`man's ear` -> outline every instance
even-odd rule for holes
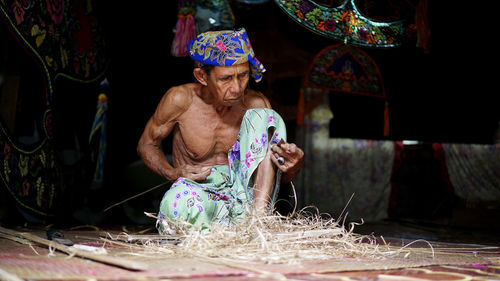
[[[203,69],[199,68],[194,68],[193,73],[194,76],[199,83],[205,86],[207,86],[208,80],[208,76],[206,72]]]

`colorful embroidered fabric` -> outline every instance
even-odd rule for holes
[[[51,144],[48,139],[44,139],[39,145],[32,147],[24,148],[9,137],[3,126],[0,126],[0,176],[2,183],[7,189],[18,205],[32,217],[51,217],[55,215],[53,212],[61,189],[60,185],[62,174],[57,156]],[[47,110],[43,117],[43,126],[44,132],[51,136],[51,130],[52,116],[51,111]]]
[[[30,145],[19,143],[14,135],[12,137],[0,121],[0,176],[3,184],[15,200],[18,206],[32,217],[45,219],[54,216],[56,198],[64,188],[64,181],[61,171],[61,164],[52,143],[52,115],[51,106],[54,90],[53,84],[60,76],[76,82],[90,83],[100,80],[108,63],[104,53],[104,37],[99,24],[92,8],[91,1],[75,1],[53,0],[49,1],[15,0],[0,1],[0,22],[6,25],[20,45],[41,68],[45,89],[44,101],[45,111],[37,122],[42,124],[43,130],[40,135],[40,140]]]
[[[46,1],[21,1],[17,0],[11,1],[0,1],[0,10],[3,20],[29,52],[33,54],[43,67],[48,85],[47,90],[47,96],[52,100],[52,83],[60,76],[79,82],[90,82],[99,79],[103,74],[107,63],[104,51],[104,36],[93,10],[90,1],[66,1],[62,0]]]
[[[282,118],[274,110],[263,108],[258,109],[250,109],[245,113],[237,140],[228,153],[228,166],[214,166],[211,173],[203,183],[198,183],[189,179],[181,178],[174,182],[171,187],[165,194],[160,204],[159,216],[160,220],[158,226],[161,234],[168,229],[168,221],[175,221],[179,220],[187,222],[197,228],[206,229],[213,223],[217,223],[230,226],[234,221],[245,217],[253,202],[253,186],[252,175],[266,154],[269,145],[276,144],[282,139],[286,141],[286,129]],[[278,191],[280,179],[278,173],[276,177],[276,183],[272,197],[274,202]],[[167,216],[168,220],[163,220]]]
[[[376,63],[370,56],[360,49],[356,47],[343,44],[335,44],[325,48],[318,53],[313,60],[306,75],[304,83],[305,87],[324,89],[339,92],[343,92],[385,98],[385,89],[381,73]]]
[[[358,10],[355,5],[354,0],[347,0],[341,5],[337,7],[326,7],[316,3],[312,0],[274,0],[284,12],[301,25],[314,32],[327,37],[336,39],[348,43],[360,46],[377,47],[385,48],[398,46],[402,44],[404,30],[403,21],[387,22],[375,22],[363,16]]]
[[[386,97],[384,85],[381,73],[375,61],[367,54],[359,48],[343,44],[336,44],[327,47],[320,51],[314,58],[310,65],[304,81],[304,88],[315,88],[335,92],[340,92],[363,95],[374,97],[382,98]],[[303,91],[302,89],[299,99],[298,106],[297,122],[300,126],[304,124],[304,110],[305,104]],[[389,121],[388,104],[386,101],[384,112],[384,125],[383,136],[389,136]]]
[[[201,34],[196,38],[189,42],[187,47],[190,54],[193,59],[203,65],[230,66],[249,62],[253,77],[258,83],[262,78],[262,74],[265,70],[264,66],[256,58],[248,37],[246,30],[243,28],[235,31],[230,30],[206,32]]]

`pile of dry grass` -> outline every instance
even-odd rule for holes
[[[382,259],[388,257],[404,257],[410,255],[410,250],[405,247],[393,247],[384,243],[380,244],[373,235],[361,235],[354,232],[355,223],[350,223],[347,228],[336,219],[322,217],[318,214],[302,211],[288,216],[275,215],[255,217],[249,217],[236,223],[232,227],[212,225],[209,231],[196,230],[181,223],[167,222],[175,230],[176,234],[164,235],[164,238],[175,239],[176,243],[165,243],[165,240],[149,240],[141,243],[151,251],[161,252],[182,257],[205,257],[222,259],[271,263],[296,263],[308,260],[325,260],[334,258],[353,257],[362,257]]]

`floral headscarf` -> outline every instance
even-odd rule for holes
[[[192,59],[203,65],[229,66],[249,62],[253,77],[257,83],[262,79],[262,74],[265,70],[264,66],[256,59],[247,34],[245,29],[243,28],[233,31],[234,30],[212,31],[206,32],[199,35],[188,43],[187,48]]]

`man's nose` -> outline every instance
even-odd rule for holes
[[[238,80],[240,79],[235,78],[233,79],[232,79],[230,87],[231,92],[236,93],[237,93],[241,92],[242,88],[241,81]]]

